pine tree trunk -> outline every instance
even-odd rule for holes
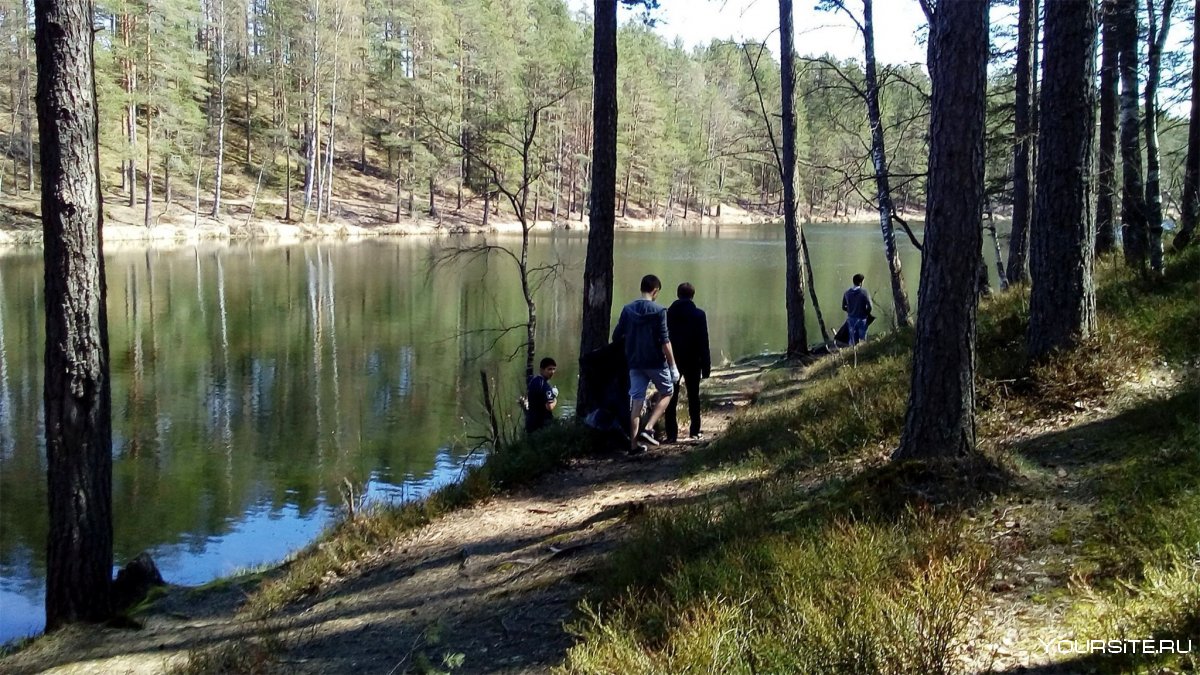
[[[874,45],[873,0],[863,0],[864,10],[863,32],[865,48],[866,101],[872,138],[872,160],[875,172],[879,218],[883,240],[885,256],[888,263],[896,325],[901,326],[911,326],[910,306],[905,287],[892,219],[894,210],[890,189],[882,117],[880,109]]]
[[[218,18],[216,47],[217,53],[217,90],[216,94],[217,116],[216,154],[215,177],[212,209],[210,215],[216,219],[220,219],[220,213],[224,163],[224,136],[227,116],[226,95],[225,89],[228,72],[226,49],[226,32],[225,27],[226,17],[224,0],[219,0],[217,6]]]
[[[431,173],[428,179],[428,212],[431,219],[438,219],[438,213],[435,202],[435,176]]]
[[[146,82],[146,95],[147,103],[145,107],[146,125],[145,179],[143,226],[147,229],[151,227],[153,169],[152,160],[153,130],[153,108],[152,103],[154,95],[154,75],[151,57],[151,7],[150,0],[146,0],[146,16],[147,28],[145,34],[145,60],[147,71],[145,76]]]
[[[124,67],[123,84],[128,99],[125,112],[126,134],[129,150],[129,157],[123,164],[125,168],[125,181],[128,192],[128,206],[133,209],[137,204],[136,159],[137,127],[137,107],[134,97],[137,90],[137,75],[136,64],[130,55],[132,52],[133,16],[126,14],[121,19],[121,38],[127,54],[122,62]]]
[[[583,356],[607,344],[610,330],[613,289],[615,202],[617,159],[617,60],[617,0],[594,0],[593,89],[593,148],[591,170],[588,239],[583,282],[583,303],[579,354]],[[582,419],[599,404],[589,396],[590,385],[581,371],[578,388],[577,416]]]
[[[1008,282],[1013,284],[1026,283],[1029,278],[1027,266],[1029,227],[1033,214],[1033,192],[1034,170],[1031,151],[1034,141],[1032,120],[1034,116],[1033,86],[1036,78],[1033,58],[1034,46],[1038,39],[1037,30],[1038,0],[1018,0],[1018,32],[1015,95],[1013,194],[1014,204],[1009,246],[1009,259],[1006,277]]]
[[[621,218],[626,218],[629,199],[630,182],[633,170],[632,153],[631,151],[631,157],[627,167],[622,196]]]
[[[932,19],[930,40],[931,114],[927,212],[911,387],[903,433],[894,459],[962,457],[976,452],[975,397],[976,276],[982,263],[980,217],[983,209],[985,120],[988,48],[988,0],[956,0],[939,3]]]
[[[1118,81],[1118,50],[1115,15],[1116,6],[1114,0],[1104,0],[1101,5],[1102,41],[1099,99],[1099,152],[1097,178],[1096,237],[1096,255],[1112,252],[1116,245],[1116,236],[1114,216],[1114,198],[1117,192],[1116,177],[1116,152],[1118,129],[1117,121]]]
[[[797,217],[795,188],[796,134],[793,9],[792,0],[779,0],[780,21],[782,118],[782,177],[784,197],[785,257],[785,297],[787,340],[786,354],[790,359],[808,355],[808,340],[805,321],[805,281],[804,258],[801,242],[802,234]]]
[[[1138,74],[1139,60],[1138,51],[1137,0],[1116,0],[1115,16],[1119,55],[1118,59],[1121,83],[1120,108],[1121,123],[1120,136],[1122,168],[1122,189],[1121,204],[1122,236],[1126,265],[1143,269],[1147,262],[1149,238],[1142,174],[1141,127],[1138,99]]]
[[[109,615],[113,553],[111,408],[104,264],[102,252],[102,201],[99,181],[98,124],[93,53],[94,5],[76,0],[40,0],[35,4],[37,75],[37,105],[42,176],[41,203],[44,239],[46,329],[44,391],[49,527],[46,567],[46,625],[49,632],[75,621],[100,621]]]
[[[285,156],[285,183],[284,187],[285,197],[285,207],[284,222],[291,222],[292,218],[292,180],[291,143],[290,139],[286,139]]]
[[[1163,219],[1160,183],[1160,160],[1157,117],[1158,119],[1157,92],[1161,76],[1161,62],[1170,26],[1173,0],[1163,0],[1162,17],[1157,16],[1155,5],[1156,0],[1146,0],[1148,13],[1148,53],[1147,80],[1144,99],[1144,110],[1147,166],[1146,183],[1146,211],[1148,223],[1148,247],[1151,269],[1160,276],[1164,270],[1162,235],[1163,231],[1162,225]]]
[[[19,37],[18,57],[19,79],[18,95],[20,101],[21,119],[20,126],[26,158],[26,190],[32,194],[35,182],[34,149],[33,139],[34,129],[33,95],[31,95],[32,77],[29,48],[30,39],[28,13],[28,4],[23,1],[18,2]],[[16,162],[14,155],[14,169],[13,192],[17,191]],[[14,107],[13,113],[15,121],[16,111]]]
[[[402,207],[403,201],[402,194],[402,180],[398,175],[395,181],[395,198],[394,219],[394,223],[400,223],[402,216]]]
[[[1096,95],[1094,80],[1097,12],[1092,3],[1081,3],[1070,0],[1050,0],[1047,7],[1044,73],[1047,82],[1055,83],[1043,92],[1040,117],[1042,121],[1038,152],[1037,197],[1031,243],[1031,274],[1032,286],[1027,346],[1030,358],[1039,359],[1056,350],[1071,348],[1094,332],[1096,319],[1095,292],[1092,274],[1095,230],[1091,210],[1092,137],[1094,126]]]
[[[1194,38],[1193,43],[1192,98],[1191,103],[1187,153],[1185,162],[1183,195],[1181,209],[1181,224],[1180,229],[1173,241],[1173,247],[1177,250],[1182,250],[1191,242],[1200,216],[1200,40]],[[1200,25],[1200,7],[1193,13],[1193,36],[1197,35],[1197,29]]]
[[[253,164],[251,138],[252,127],[251,90],[250,77],[246,76],[244,97],[245,115],[244,134],[245,162],[246,166],[249,167]]]

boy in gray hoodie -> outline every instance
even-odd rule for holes
[[[624,306],[612,337],[614,342],[623,339],[630,378],[630,414],[631,418],[630,437],[630,454],[637,454],[646,450],[646,446],[638,441],[657,446],[659,442],[654,438],[652,429],[668,406],[679,375],[668,333],[666,309],[655,302],[662,283],[655,275],[645,275],[641,281],[641,297]],[[647,386],[652,381],[660,395],[660,399],[647,419],[643,430],[638,431],[644,406]]]

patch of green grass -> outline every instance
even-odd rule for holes
[[[373,504],[354,516],[337,521],[315,542],[299,553],[283,567],[282,574],[263,583],[247,602],[243,610],[253,617],[263,617],[319,589],[328,576],[344,574],[366,555],[376,552],[404,534],[427,524],[449,512],[485,501],[503,491],[531,481],[558,467],[569,455],[599,450],[600,439],[587,430],[570,425],[557,425],[510,444],[491,454],[483,464],[468,470],[461,481],[443,487],[421,501],[401,505]]]
[[[585,619],[573,628],[584,639],[567,654],[566,672],[607,673],[658,672],[710,672],[733,673],[776,672],[833,673],[860,672],[932,673],[948,671],[954,641],[960,636],[977,601],[991,561],[987,548],[959,537],[954,526],[925,514],[906,514],[893,523],[835,520],[769,536],[737,536],[699,557],[679,561],[662,583],[624,594],[613,601],[585,606]]]
[[[814,371],[811,381],[799,394],[776,402],[750,408],[738,417],[721,437],[694,456],[697,466],[710,466],[726,462],[752,462],[774,466],[804,467],[842,456],[861,447],[865,438],[881,442],[897,437],[902,426],[909,379],[906,356],[911,350],[911,333],[904,332],[883,337],[854,354],[844,352],[831,357]]]
[[[1104,668],[1109,672],[1177,672],[1181,670],[1193,672],[1200,670],[1200,601],[1200,548],[1189,552],[1176,549],[1165,561],[1146,567],[1141,578],[1137,583],[1128,582],[1104,589],[1089,587],[1081,589],[1083,600],[1075,605],[1068,619],[1079,640],[1168,640],[1179,646],[1175,650],[1188,650],[1186,654],[1166,654],[1126,653],[1108,657]]]

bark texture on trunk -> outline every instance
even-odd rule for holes
[[[41,195],[45,264],[46,342],[44,401],[50,526],[47,549],[46,630],[54,630],[70,622],[103,620],[109,615],[111,570],[113,557],[112,512],[111,401],[101,232],[102,215],[98,155],[98,122],[94,73],[93,36],[94,4],[80,0],[36,0],[37,107],[43,177]]]
[[[1157,92],[1161,76],[1161,65],[1173,9],[1174,0],[1164,0],[1161,18],[1157,13],[1154,0],[1147,0],[1148,30],[1148,53],[1147,80],[1144,96],[1144,126],[1147,162],[1146,185],[1147,244],[1150,266],[1155,273],[1161,275],[1164,270],[1162,235],[1163,214],[1160,181],[1160,161],[1157,119],[1158,115]]]
[[[1035,77],[1034,68],[1034,46],[1037,41],[1038,0],[1018,0],[1018,33],[1015,93],[1016,97],[1015,118],[1014,167],[1014,204],[1009,249],[1009,258],[1006,276],[1009,283],[1024,283],[1029,280],[1028,263],[1029,227],[1033,214],[1033,193],[1034,171],[1032,151],[1035,142],[1033,130],[1034,105],[1033,94]]]
[[[930,51],[932,98],[927,212],[911,387],[903,434],[894,459],[961,457],[975,452],[974,391],[977,275],[982,263],[982,233],[980,222],[983,207],[986,70],[988,55],[988,0],[957,0],[939,3],[931,22]]]
[[[894,208],[891,197],[882,119],[880,108],[874,42],[873,0],[863,0],[864,10],[863,32],[865,49],[866,100],[872,139],[872,160],[875,173],[879,219],[886,258],[888,263],[896,325],[901,326],[911,326],[910,305],[905,287],[892,219]]]
[[[1138,76],[1139,60],[1137,50],[1138,37],[1137,16],[1138,0],[1116,0],[1114,19],[1116,23],[1115,33],[1118,41],[1118,59],[1121,83],[1120,104],[1120,148],[1122,168],[1122,188],[1121,203],[1122,237],[1126,264],[1135,267],[1144,267],[1147,261],[1149,236],[1142,175],[1141,128],[1138,100]]]
[[[1103,0],[1101,18],[1103,39],[1100,72],[1099,107],[1100,111],[1099,130],[1099,152],[1097,177],[1096,238],[1095,252],[1099,255],[1114,251],[1116,244],[1116,236],[1114,215],[1114,198],[1117,193],[1116,168],[1118,81],[1118,50],[1115,15],[1116,6],[1113,0]]]
[[[1200,217],[1200,39],[1193,39],[1193,50],[1192,96],[1188,140],[1188,149],[1186,157],[1183,195],[1181,210],[1181,227],[1173,241],[1173,247],[1178,250],[1187,246],[1193,237],[1197,222]],[[1193,18],[1193,36],[1197,35],[1196,30],[1200,21],[1200,0],[1197,0]]]
[[[589,231],[583,283],[582,327],[579,352],[581,356],[606,345],[609,337],[613,299],[613,263],[617,158],[617,0],[594,0],[594,18],[593,74],[594,80],[593,117],[593,152],[589,206]],[[581,419],[597,405],[587,395],[589,387],[581,374],[578,392],[577,414]]]
[[[1031,295],[1027,348],[1031,357],[1040,358],[1056,350],[1070,348],[1094,332],[1096,316],[1093,270],[1094,226],[1090,209],[1092,150],[1096,94],[1094,80],[1097,12],[1092,4],[1066,0],[1052,0],[1047,4],[1045,58],[1045,77],[1056,84],[1043,92],[1041,109],[1042,131],[1038,147],[1037,200],[1031,243]]]
[[[805,321],[805,289],[804,258],[801,233],[796,211],[795,173],[796,155],[795,136],[796,132],[793,9],[792,0],[780,0],[781,85],[782,93],[782,175],[786,257],[785,294],[787,332],[787,356],[792,358],[808,354],[808,342]]]

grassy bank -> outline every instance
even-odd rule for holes
[[[742,471],[758,480],[699,505],[653,510],[600,577],[607,580],[575,628],[581,638],[563,667],[570,672],[830,672],[935,673],[1016,669],[1002,664],[1013,655],[1061,672],[1152,670],[1200,666],[1200,390],[1196,367],[1200,356],[1200,252],[1170,258],[1166,279],[1144,282],[1111,261],[1099,269],[1099,331],[1080,349],[1035,366],[1023,358],[1028,295],[1016,290],[983,303],[979,329],[979,458],[961,462],[892,464],[886,458],[901,432],[908,385],[911,334],[903,332],[878,339],[852,357],[842,354],[801,373],[781,369],[768,376],[756,405],[695,459],[695,472]],[[1192,639],[1192,654],[1046,654],[1038,640]],[[999,634],[987,617],[1008,613],[1028,616],[1008,635]]]
[[[253,617],[265,617],[284,606],[320,589],[329,578],[346,575],[369,556],[376,554],[405,533],[426,525],[446,513],[485,501],[507,490],[532,481],[559,467],[571,455],[599,450],[598,440],[585,430],[564,423],[541,431],[531,438],[521,436],[490,454],[481,465],[467,469],[461,480],[447,485],[422,500],[401,505],[371,504],[364,510],[340,519],[317,539],[274,573],[251,595],[243,610]]]

